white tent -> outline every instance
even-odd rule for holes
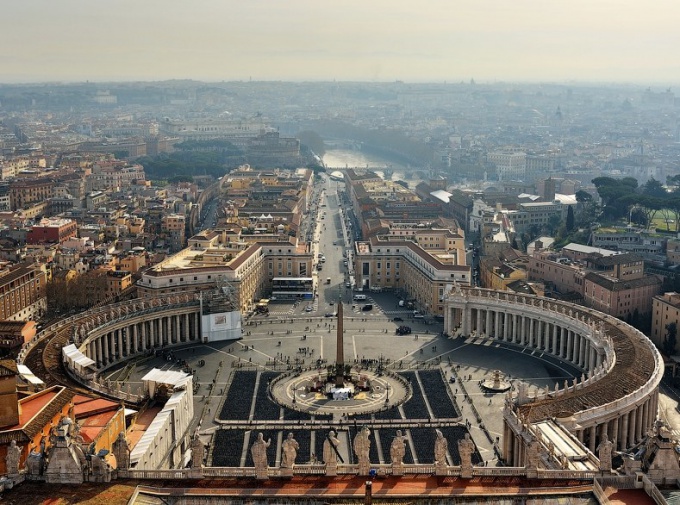
[[[154,368],[143,377],[142,380],[145,384],[151,398],[154,398],[158,384],[165,384],[176,388],[185,385],[191,378],[187,373],[179,371],[167,370],[163,370]]]
[[[24,365],[18,364],[17,368],[20,375],[24,380],[35,386],[44,385],[44,383],[41,379],[34,375],[32,371],[28,367]]]
[[[80,351],[74,344],[71,344],[62,348],[62,353],[69,365],[80,373],[86,372],[86,368],[95,364],[95,361],[89,358]]]

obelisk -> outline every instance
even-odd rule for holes
[[[336,352],[336,377],[335,386],[339,388],[344,387],[344,352],[343,329],[343,304],[340,299],[338,302],[337,321]]]

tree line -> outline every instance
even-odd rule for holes
[[[648,227],[659,213],[664,219],[667,231],[671,231],[671,224],[673,224],[673,231],[680,231],[677,217],[680,213],[680,177],[674,176],[667,179],[668,190],[660,181],[653,178],[649,179],[646,183],[639,187],[636,178],[628,177],[617,179],[610,177],[599,177],[592,180],[602,201],[601,215],[604,219],[613,221],[624,218],[633,223]]]

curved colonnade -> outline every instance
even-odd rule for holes
[[[517,428],[548,419],[557,420],[593,452],[605,436],[614,442],[617,449],[625,450],[642,440],[654,425],[658,409],[658,388],[664,369],[662,357],[649,338],[633,327],[613,317],[582,306],[541,297],[477,288],[455,288],[445,295],[445,331],[449,334],[473,335],[549,354],[582,370],[581,377],[555,386],[554,390],[540,392],[530,399],[522,387],[505,410],[504,457],[509,464],[523,463],[522,444],[518,442]]]
[[[102,385],[97,384],[97,374],[121,362],[162,349],[201,341],[200,301],[197,296],[185,294],[146,299],[137,299],[102,308],[94,309],[83,314],[71,321],[71,340],[81,353],[95,362],[90,369],[82,369],[67,362],[67,369],[72,376],[96,390],[126,400],[139,400],[129,393],[121,392],[119,384],[116,388],[106,387],[106,391],[102,391]]]

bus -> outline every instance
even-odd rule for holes
[[[313,286],[313,277],[274,277],[272,280],[272,298],[278,300],[312,299],[314,295]]]

